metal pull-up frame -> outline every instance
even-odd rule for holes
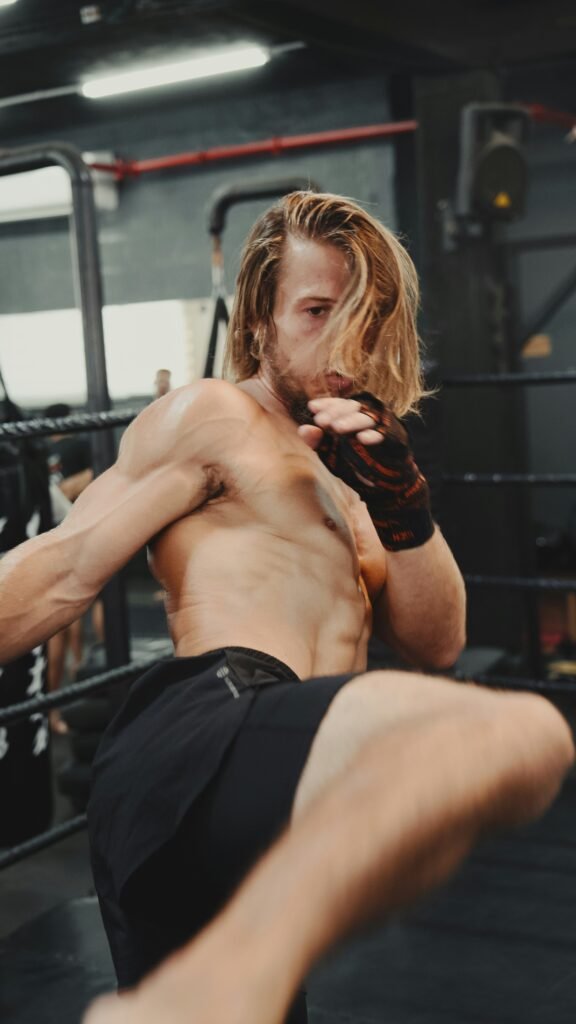
[[[103,296],[97,226],[91,172],[77,149],[66,143],[55,142],[37,146],[30,146],[9,150],[0,150],[0,177],[55,165],[62,167],[70,178],[72,197],[72,211],[70,219],[70,237],[74,282],[77,305],[81,313],[87,384],[87,402],[90,412],[106,412],[111,408],[107,380],[102,314]],[[125,664],[130,658],[126,603],[121,578],[116,575],[103,590],[106,656],[109,667]],[[101,473],[114,462],[116,455],[113,436],[107,431],[97,431],[91,439],[95,474]]]

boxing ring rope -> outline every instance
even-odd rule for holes
[[[459,484],[487,486],[510,485],[551,486],[576,486],[576,474],[566,473],[536,474],[529,473],[525,474],[519,473],[480,473],[470,472],[462,474],[445,473],[441,475],[442,482],[448,484]]]
[[[465,583],[475,586],[500,587],[513,590],[536,591],[568,592],[576,590],[576,579],[562,579],[538,577],[494,576],[479,574],[464,574]]]
[[[566,679],[543,680],[486,673],[471,673],[455,670],[442,674],[459,682],[479,684],[491,688],[537,693],[551,698],[565,696],[576,697],[576,684]]]
[[[28,840],[14,846],[0,854],[0,870],[4,869],[71,836],[85,829],[87,822],[87,814],[81,814],[70,820]]]
[[[68,686],[59,692],[40,695],[0,710],[0,728],[31,716],[73,703],[76,699],[98,693],[114,684],[120,684],[143,672],[158,662],[157,658],[136,660],[126,665],[97,675],[79,683]],[[27,858],[84,829],[87,823],[87,814],[81,814],[68,821],[14,846],[0,853],[0,871]]]
[[[158,659],[153,658],[144,660],[134,661],[128,664],[97,675],[81,682],[67,686],[60,691],[34,697],[28,700],[0,709],[0,727],[13,723],[19,719],[44,711],[48,711],[71,703],[78,698],[91,695],[104,689],[109,685],[127,680],[132,676],[144,671],[156,664]]]
[[[563,371],[533,372],[529,373],[519,372],[464,374],[453,375],[443,379],[441,387],[483,386],[510,386],[543,385],[576,383],[576,368]]]
[[[66,417],[48,418],[36,418],[24,421],[7,422],[0,424],[0,439],[5,438],[13,440],[25,439],[31,437],[42,437],[54,434],[70,434],[87,430],[95,430],[106,429],[129,424],[138,414],[138,410],[126,410],[115,412],[76,413]]]

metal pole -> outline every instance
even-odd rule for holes
[[[82,160],[82,165],[71,179],[72,187],[73,213],[71,223],[71,243],[76,287],[82,318],[88,394],[88,408],[91,412],[108,411],[111,406],[108,388],[102,316],[103,297],[96,215],[90,172]],[[130,660],[130,650],[127,609],[124,582],[117,573],[106,585],[102,592],[107,667],[111,668],[125,664]],[[114,435],[110,430],[91,434],[95,473],[101,473],[115,461],[116,449]]]
[[[503,372],[517,373],[522,371],[521,349],[518,343],[516,325],[519,320],[517,305],[518,290],[513,288],[510,261],[505,248],[500,242],[502,235],[497,236],[495,231],[493,239],[496,261],[500,266],[500,274],[507,287],[507,308],[504,320],[506,336],[506,358]],[[524,647],[528,672],[536,678],[543,678],[545,671],[540,635],[540,604],[538,591],[526,590],[522,596],[525,626]],[[524,572],[537,576],[538,570],[533,508],[533,492],[526,490],[517,493],[516,506],[518,517],[518,537],[521,548]],[[526,446],[528,436],[526,390],[515,389],[509,399],[515,411],[513,427],[515,434],[517,464],[521,462],[523,469],[527,469],[528,454]]]
[[[211,235],[220,238],[224,230],[227,212],[233,206],[243,202],[280,197],[295,191],[311,191],[320,192],[320,187],[309,178],[299,177],[291,177],[279,179],[247,180],[224,186],[216,190],[212,195],[209,206],[208,215],[208,230]]]
[[[81,312],[86,366],[88,405],[90,411],[109,411],[110,403],[107,382],[102,315],[102,289],[96,219],[91,174],[79,151],[69,144],[56,142],[43,145],[0,151],[0,175],[12,174],[54,164],[61,166],[69,174],[72,190],[71,245],[77,301]],[[130,658],[126,603],[123,585],[120,576],[116,574],[101,593],[103,598],[107,664],[110,668],[127,663]],[[104,430],[93,436],[92,445],[95,473],[101,473],[114,462],[116,455],[113,436]]]

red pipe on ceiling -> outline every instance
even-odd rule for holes
[[[576,115],[565,112],[552,109],[540,104],[526,104],[526,108],[529,112],[533,120],[544,123],[557,124],[570,129],[576,125]]]
[[[266,154],[276,155],[282,152],[318,146],[383,138],[415,131],[417,127],[417,121],[409,120],[299,135],[274,138],[231,146],[215,147],[207,150],[184,153],[170,156],[137,161],[118,160],[111,164],[95,162],[89,165],[95,170],[113,173],[118,180],[146,173],[155,172],[220,161],[238,159]]]
[[[414,120],[401,121],[268,139],[236,145],[216,147],[208,149],[143,160],[118,160],[113,163],[96,162],[89,165],[95,170],[112,173],[119,180],[144,174],[227,160],[236,160],[261,155],[276,155],[294,150],[396,136],[395,135],[414,132],[418,126],[418,122]],[[556,111],[539,104],[529,104],[525,106],[535,121],[558,124],[570,129],[576,125],[576,116],[564,112]]]

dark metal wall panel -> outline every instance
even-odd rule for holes
[[[425,334],[432,353],[438,359],[441,377],[459,372],[478,373],[504,369],[506,339],[503,319],[498,317],[499,300],[498,289],[506,283],[504,269],[488,243],[460,246],[448,253],[444,247],[440,211],[442,202],[455,197],[459,152],[460,109],[468,102],[499,99],[499,83],[493,75],[479,73],[466,76],[418,80],[415,87],[416,111],[419,128],[417,141],[421,246],[420,266],[424,285]],[[520,472],[525,468],[526,449],[522,395],[517,392],[470,388],[446,390],[441,397],[443,469],[447,472],[506,470]],[[523,536],[526,495],[492,489],[483,495],[472,489],[444,487],[440,522],[463,570],[496,575],[530,573],[530,562]],[[469,642],[515,648],[521,645],[524,626],[520,605],[504,591],[481,595],[470,592]],[[494,348],[499,332],[504,348]]]
[[[555,125],[534,125],[528,152],[530,181],[526,216],[509,232],[513,239],[574,235],[572,247],[517,250],[512,258],[521,321],[529,323],[557,287],[576,267],[576,148],[565,141],[565,129]],[[526,400],[529,446],[529,467],[532,472],[569,472],[573,467],[572,440],[576,435],[576,391],[573,385],[562,387],[529,389]],[[561,371],[576,367],[576,295],[572,295],[541,329],[551,338],[552,350],[548,357],[524,359],[523,365],[527,371]],[[541,489],[534,494],[535,516],[545,532],[565,529],[576,509],[576,491],[572,489],[560,492]],[[563,107],[570,105],[572,101],[559,95],[557,101]],[[576,68],[573,75],[573,90],[576,86]]]

